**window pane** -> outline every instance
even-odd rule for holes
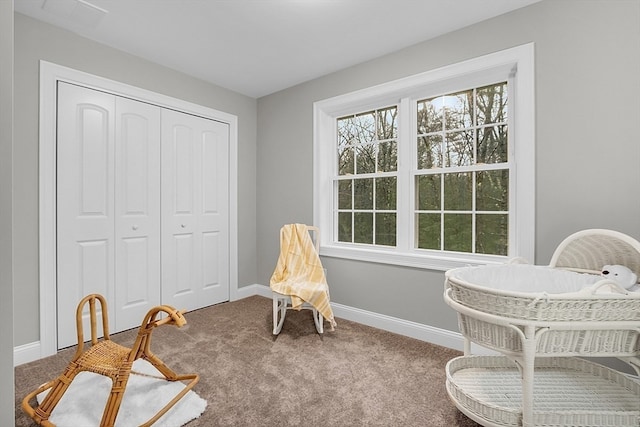
[[[451,132],[446,134],[445,167],[466,166],[472,164],[473,158],[473,131],[461,131],[459,132]]]
[[[376,191],[376,210],[396,210],[397,188],[397,177],[386,177],[384,178],[379,178],[375,179]]]
[[[346,175],[354,173],[354,150],[352,147],[340,146],[338,156],[339,157],[338,172],[339,175]]]
[[[396,213],[376,213],[375,242],[377,245],[394,246],[396,245]]]
[[[444,175],[444,210],[471,210],[472,206],[472,177],[471,173],[452,173]]]
[[[442,97],[436,99],[419,101],[417,104],[417,134],[423,134],[442,131],[443,127],[442,106]]]
[[[508,148],[507,129],[507,125],[501,125],[482,128],[478,129],[477,146],[477,163],[481,164],[486,163],[502,163],[508,161],[507,152]]]
[[[360,243],[373,244],[373,213],[361,212],[355,212],[354,215],[354,243]]]
[[[356,115],[355,119],[356,137],[356,143],[361,144],[369,143],[374,141],[376,136],[375,125],[375,112],[372,111]]]
[[[508,216],[503,214],[478,214],[476,217],[476,252],[484,254],[504,255],[508,255]]]
[[[346,117],[337,119],[338,142],[338,146],[343,146],[355,143],[356,139],[357,129],[354,121],[354,117]]]
[[[477,89],[477,124],[482,125],[492,123],[507,122],[507,82],[497,84]]]
[[[358,179],[354,180],[354,209],[373,209],[373,178],[368,178],[366,179]]]
[[[445,119],[445,129],[450,130],[467,128],[473,126],[473,115],[472,111],[473,105],[473,89],[455,94],[444,96],[443,101],[446,116]]]
[[[462,252],[472,252],[472,214],[444,214],[444,250]]]
[[[391,139],[397,137],[397,107],[392,107],[381,110],[378,110],[378,139],[382,140],[385,139]]]
[[[338,209],[352,209],[352,180],[339,180],[338,183]]]
[[[442,167],[442,135],[434,135],[418,137],[417,152],[417,165],[418,169],[427,169],[439,167]]]
[[[417,240],[416,244],[417,248],[439,250],[441,246],[441,214],[425,214],[421,213],[416,215]]]
[[[386,142],[382,142],[378,144],[378,172],[389,172],[397,170],[397,141],[388,141]]]
[[[501,170],[481,171],[476,174],[476,210],[483,211],[508,211],[509,170]]]
[[[375,171],[376,161],[375,144],[365,144],[367,145],[357,146],[356,149],[356,174],[372,173],[376,172]]]
[[[352,242],[352,212],[339,212],[338,215],[338,241],[345,242]]]
[[[423,175],[415,177],[416,197],[416,206],[417,210],[441,210],[441,177],[440,173],[435,175]]]

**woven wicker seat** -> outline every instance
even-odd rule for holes
[[[149,426],[154,423],[173,406],[199,381],[198,374],[179,375],[170,369],[156,356],[150,350],[151,335],[155,327],[165,324],[172,324],[180,327],[187,323],[182,313],[170,306],[165,305],[153,307],[146,315],[141,325],[133,347],[128,348],[111,341],[109,337],[107,307],[104,297],[97,294],[91,294],[82,299],[78,306],[76,313],[78,347],[71,362],[60,376],[29,393],[22,401],[22,408],[38,425],[56,427],[48,419],[77,374],[87,371],[109,377],[113,383],[103,414],[100,425],[102,427],[114,426],[130,374],[137,374],[131,370],[134,360],[144,359],[151,363],[164,377],[167,381],[185,381],[185,387],[166,405],[142,426]],[[91,327],[91,346],[84,351],[83,322],[83,309],[88,302]],[[96,317],[96,300],[99,304],[102,314],[102,326],[103,338],[99,341]],[[30,401],[45,390],[50,390],[38,407],[31,406]],[[157,320],[158,315],[164,312],[169,316]]]

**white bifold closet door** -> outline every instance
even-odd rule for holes
[[[167,304],[190,310],[225,301],[229,299],[228,278],[228,125],[214,121],[168,110],[157,106],[66,83],[58,83],[57,179],[57,310],[58,349],[76,344],[75,310],[79,299],[90,293],[100,293],[106,297],[109,305],[110,331],[115,332],[139,326],[145,313],[156,304]]]
[[[228,207],[229,203],[228,174],[229,125],[164,108],[162,117],[162,302],[178,308],[199,308],[229,299]]]

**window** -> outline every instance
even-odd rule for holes
[[[509,179],[511,166],[508,147],[508,82],[500,82],[495,84],[417,101],[416,116],[417,126],[415,187],[415,248],[457,252],[508,255],[509,195]]]
[[[337,174],[334,185],[334,190],[337,194],[337,240],[341,242],[360,243],[387,246],[396,246],[397,162],[397,120],[398,108],[394,106],[337,119]]]
[[[508,257],[521,256],[533,261],[534,219],[534,140],[533,48],[531,44],[500,52],[314,104],[314,222],[321,228],[321,255],[446,270],[461,265],[503,262]]]

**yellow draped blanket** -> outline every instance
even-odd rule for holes
[[[304,302],[311,304],[323,317],[329,321],[333,331],[336,324],[329,300],[328,286],[322,265],[306,225],[302,224],[290,224],[284,226],[281,231],[280,253],[277,265],[270,281],[270,286],[273,291],[291,297],[292,308],[299,310]]]

